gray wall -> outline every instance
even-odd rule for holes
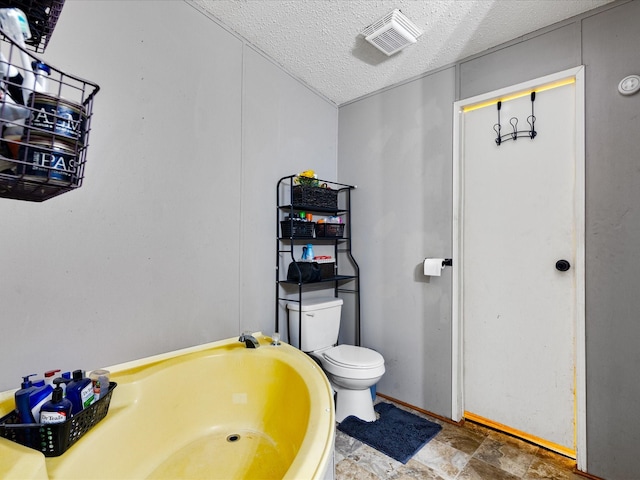
[[[449,417],[451,409],[451,269],[446,269],[442,277],[429,280],[421,273],[421,261],[425,256],[451,257],[452,104],[454,99],[455,69],[450,68],[341,108],[339,135],[339,179],[359,187],[352,196],[354,219],[352,234],[354,254],[361,268],[361,340],[363,345],[374,348],[384,356],[387,372],[378,385],[378,391]],[[353,314],[346,308],[342,319],[347,327],[353,323]],[[343,341],[354,341],[345,334]]]
[[[0,337],[0,390],[18,388],[21,375],[56,368],[86,370],[236,335],[246,327],[273,332],[273,279],[275,224],[275,182],[282,176],[313,167],[329,179],[336,177],[337,109],[186,2],[112,1],[67,1],[43,59],[64,71],[89,79],[102,86],[96,100],[83,187],[40,204],[0,199],[3,232],[0,238],[3,273],[0,277],[2,333]]]
[[[637,344],[640,339],[640,258],[638,251],[640,241],[640,93],[628,98],[617,93],[618,81],[630,74],[640,74],[640,1],[629,4],[583,20],[583,61],[586,66],[586,183],[587,200],[586,211],[586,274],[587,368],[588,456],[589,472],[611,479],[625,479],[638,478],[637,454],[640,443],[640,417],[636,410],[640,396],[640,349]]]
[[[424,256],[447,256],[451,254],[451,184],[452,102],[582,64],[586,66],[587,227],[586,231],[587,443],[587,472],[612,480],[637,478],[636,453],[640,435],[640,420],[634,408],[640,395],[638,339],[640,335],[640,297],[640,260],[636,252],[640,239],[638,208],[640,201],[640,150],[637,139],[640,128],[640,93],[630,98],[617,94],[617,84],[626,74],[640,74],[640,2],[621,3],[531,34],[445,69],[340,107],[339,116],[339,179],[360,185],[354,198],[359,225],[354,231],[354,243],[363,274],[363,345],[378,349],[386,358],[388,370],[378,386],[378,391],[449,418],[452,409],[450,376],[451,280],[449,273],[426,282],[416,269]]]

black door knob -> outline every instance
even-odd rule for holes
[[[565,272],[569,270],[571,266],[569,262],[566,260],[561,259],[563,260],[558,260],[555,265],[555,266],[558,271]]]

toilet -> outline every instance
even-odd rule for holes
[[[353,415],[368,422],[376,420],[370,388],[377,383],[385,372],[384,359],[381,354],[368,348],[349,345],[336,345],[338,340],[341,312],[343,301],[339,298],[330,297],[304,300],[300,303],[287,303],[290,339],[290,343],[315,359],[322,367],[336,393],[336,421],[340,422],[348,416]],[[301,310],[302,337],[298,346],[300,319]]]

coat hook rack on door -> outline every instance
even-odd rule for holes
[[[535,129],[535,122],[536,118],[534,114],[534,105],[536,94],[535,90],[530,94],[531,102],[531,115],[526,119],[531,129],[527,130],[517,130],[518,121],[517,117],[512,117],[509,121],[513,130],[506,134],[501,135],[500,133],[502,128],[501,123],[500,115],[502,104],[501,100],[497,102],[498,122],[493,128],[497,135],[495,141],[498,146],[500,146],[502,142],[510,140],[517,140],[519,134],[526,134],[529,138],[533,139],[536,137],[537,133]]]

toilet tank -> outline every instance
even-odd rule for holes
[[[300,304],[296,302],[287,303],[289,328],[289,343],[305,352],[317,351],[335,345],[339,336],[341,309],[343,302],[341,298],[329,297],[304,300]],[[299,344],[299,316],[301,310],[302,333],[301,346]]]

